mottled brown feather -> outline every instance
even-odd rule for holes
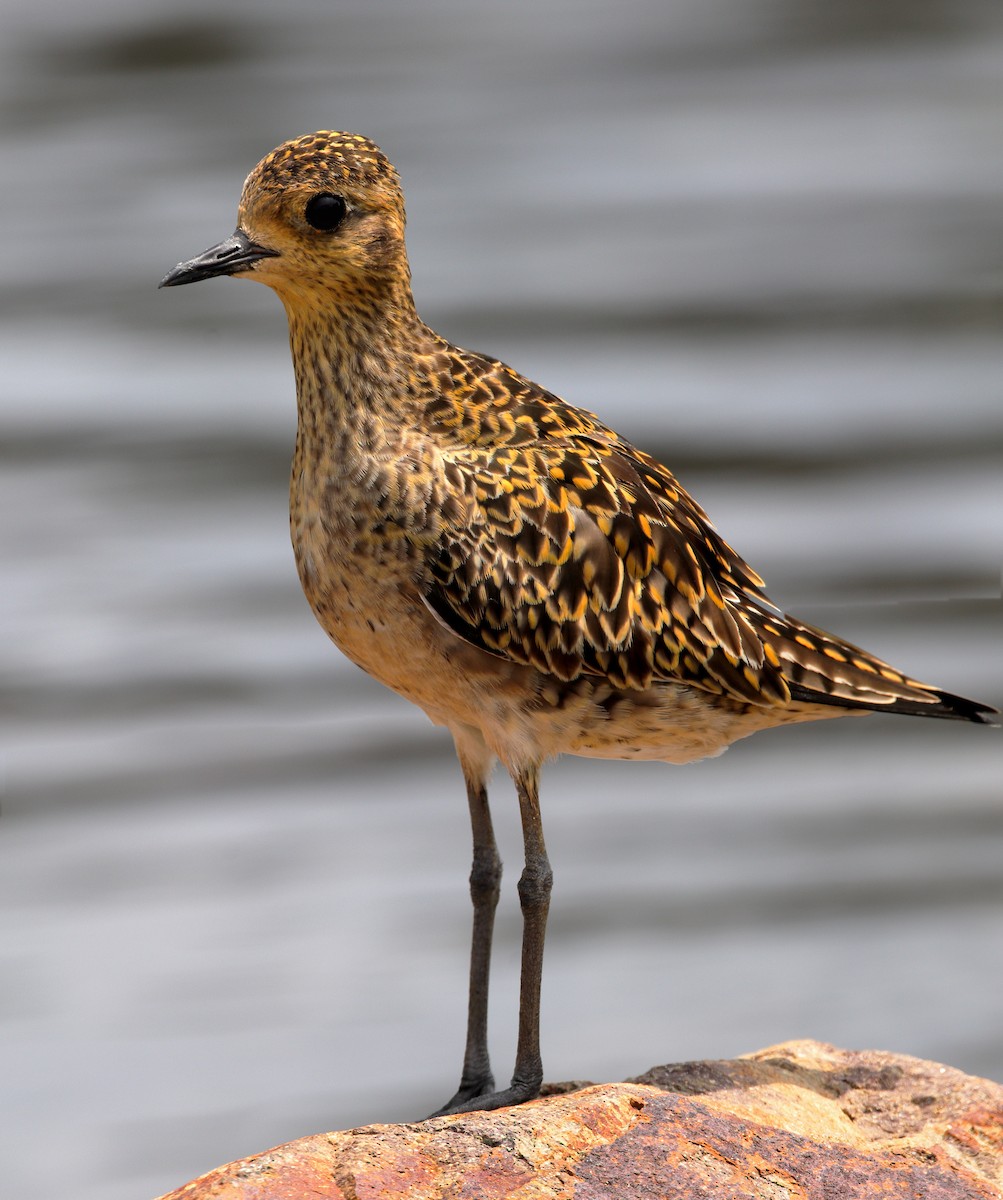
[[[792,699],[889,709],[904,703],[933,711],[942,707],[944,693],[907,676],[865,651],[783,614],[762,591],[762,580],[718,534],[703,511],[667,468],[620,437],[591,413],[568,405],[499,362],[451,347],[444,368],[449,383],[426,410],[449,467],[447,476],[462,504],[454,506],[430,555],[429,605],[454,630],[474,645],[568,681],[583,675],[604,677],[613,687],[642,691],[662,681],[681,681],[737,700],[765,706],[790,704]]]

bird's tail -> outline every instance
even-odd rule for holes
[[[796,619],[763,611],[754,622],[771,659],[775,654],[793,701],[901,714],[960,720],[989,725],[999,724],[999,712],[990,706],[951,693],[909,677],[865,650]]]

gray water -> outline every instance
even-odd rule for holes
[[[230,232],[242,177],[278,140],[322,126],[374,136],[398,164],[407,188],[416,297],[427,320],[458,342],[498,354],[666,458],[784,605],[946,688],[1003,703],[1000,574],[1003,444],[1003,9],[973,0],[824,5],[755,0],[483,5],[379,3],[39,0],[3,7],[2,454],[4,803],[0,832],[0,1124],[3,1197],[143,1200],[217,1164],[315,1130],[416,1117],[441,1103],[457,1083],[465,1002],[468,837],[462,788],[447,736],[341,659],[316,627],[299,592],[287,542],[285,490],[295,410],[281,307],[266,290],[222,281],[158,295],[164,270]],[[1003,759],[999,734],[967,725],[875,718],[764,734],[692,768],[563,761],[544,772],[543,801],[556,878],[545,981],[543,1039],[548,1078],[619,1079],[661,1062],[734,1055],[797,1036],[912,1053],[1003,1080]],[[500,1077],[510,1070],[517,1003],[519,827],[509,782],[498,778],[493,796],[508,869],[494,974],[493,1043]]]

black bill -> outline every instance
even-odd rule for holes
[[[185,262],[180,263],[167,274],[159,284],[160,288],[178,286],[218,276],[231,275],[244,271],[262,258],[278,256],[278,252],[253,243],[239,228],[232,236]]]

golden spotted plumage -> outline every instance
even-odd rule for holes
[[[571,406],[498,361],[454,346],[424,325],[414,309],[404,238],[404,202],[396,172],[376,145],[357,135],[322,131],[284,144],[263,159],[244,184],[236,234],[167,275],[168,286],[226,274],[258,280],[275,289],[286,309],[298,398],[298,427],[291,482],[291,534],[303,589],[323,628],[355,662],[451,729],[466,780],[475,847],[471,887],[476,909],[467,1050],[461,1087],[444,1111],[497,1106],[534,1096],[542,1076],[538,1047],[539,983],[550,880],[536,790],[541,762],[559,753],[683,762],[715,753],[757,729],[870,709],[990,722],[993,710],[911,678],[860,649],[784,614],[764,595],[762,579],[729,546],[667,468],[616,434],[593,414]],[[517,1069],[510,1088],[495,1093],[486,1050],[487,964],[500,869],[487,806],[486,779],[497,757],[514,776],[521,809],[527,857],[519,890],[526,921]]]

